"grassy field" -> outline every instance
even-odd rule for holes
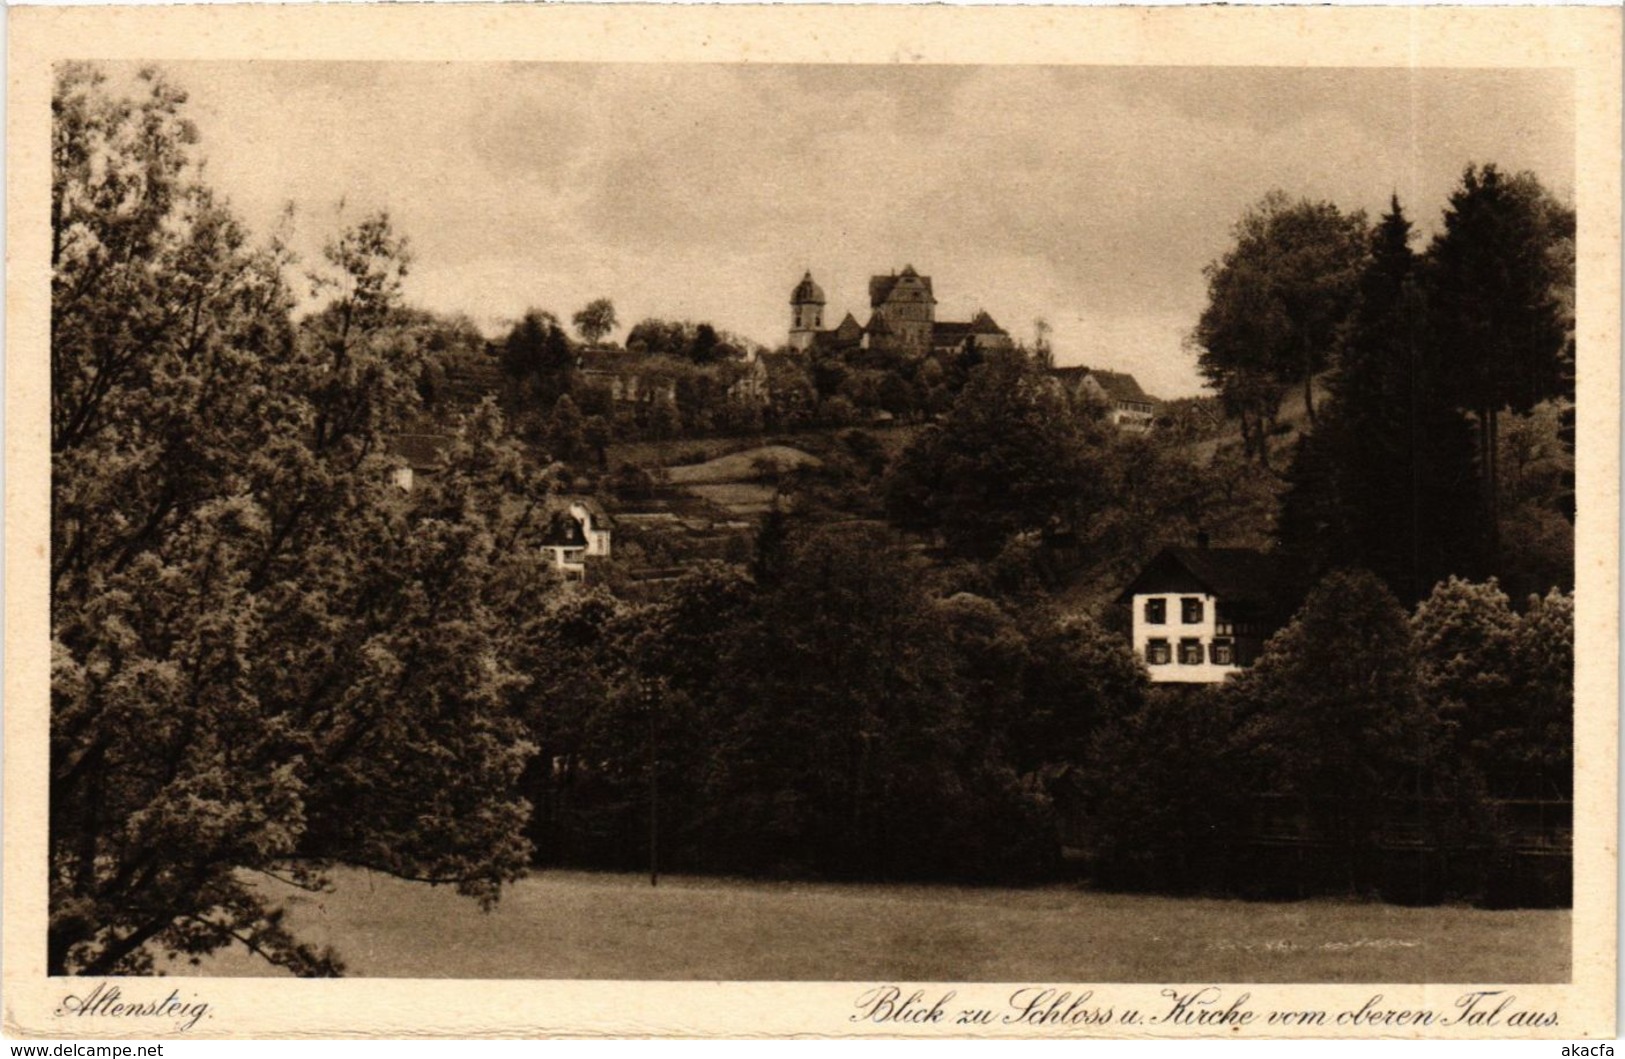
[[[786,470],[807,464],[816,465],[820,463],[818,459],[801,450],[783,445],[766,445],[711,459],[701,464],[671,467],[666,471],[670,483],[690,485],[730,483],[752,481],[760,476],[760,466],[769,465]]]
[[[826,452],[848,428],[830,427],[754,435],[675,439],[663,441],[613,442],[607,450],[610,467],[628,463],[643,467],[669,467],[690,466],[765,446],[787,446],[802,449],[814,455]],[[893,458],[909,444],[922,428],[920,424],[892,424],[884,426],[874,424],[856,428],[869,435]]]
[[[952,886],[804,884],[670,877],[653,890],[644,876],[566,872],[540,872],[514,886],[489,915],[453,892],[357,870],[342,870],[332,893],[308,895],[266,882],[290,898],[290,923],[304,940],[335,946],[356,976],[571,979],[754,980],[1409,982],[1537,982],[1568,980],[1570,914],[1565,911],[1491,911],[1453,907],[1421,908],[1329,901],[1272,904],[1105,894],[1064,886],[1029,889],[984,889]],[[279,973],[241,950],[212,956],[200,966],[169,966],[166,973],[247,976]]]

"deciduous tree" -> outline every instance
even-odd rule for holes
[[[591,302],[572,317],[572,321],[583,340],[590,345],[595,344],[602,338],[614,330],[618,323],[612,301],[607,298],[598,298]]]
[[[112,99],[89,67],[63,66],[56,82],[53,158],[50,922],[46,949],[51,973],[141,973],[164,951],[195,956],[236,942],[299,974],[336,973],[342,961],[295,938],[254,879],[273,875],[319,889],[324,865],[340,860],[452,885],[487,902],[525,865],[524,806],[513,785],[529,748],[508,716],[508,696],[524,679],[508,665],[507,636],[550,580],[525,547],[526,516],[505,497],[543,494],[489,408],[466,424],[441,476],[407,495],[392,483],[386,441],[418,406],[421,347],[392,322],[407,255],[385,217],[366,218],[330,243],[317,289],[325,304],[296,329],[282,249],[258,248],[196,178],[182,92],[149,71],[139,100]]]
[[[1074,530],[1104,502],[1105,484],[1097,459],[1103,450],[1103,426],[1073,415],[1062,394],[1020,352],[994,353],[974,371],[941,428],[924,431],[902,455],[886,489],[888,514],[897,524],[916,529],[936,528],[950,548],[964,556],[988,560],[1017,535],[1028,532],[1042,534]]]
[[[1376,847],[1388,797],[1413,790],[1420,767],[1427,761],[1428,719],[1417,692],[1416,652],[1407,616],[1386,586],[1370,573],[1336,571],[1315,586],[1294,619],[1268,642],[1260,659],[1227,687],[1239,722],[1238,744],[1252,762],[1250,783],[1267,793],[1297,797],[1319,835],[1340,853],[1351,885],[1358,885],[1362,860]]]
[[[532,308],[512,327],[501,343],[500,353],[502,365],[509,376],[532,387],[538,404],[545,408],[569,389],[576,358],[568,338],[553,314]]]
[[[1366,251],[1365,220],[1363,213],[1343,214],[1334,204],[1291,199],[1275,190],[1248,211],[1234,228],[1235,246],[1205,270],[1209,286],[1208,303],[1193,334],[1202,373],[1242,422],[1250,450],[1268,465],[1268,440],[1284,389],[1294,384],[1302,385],[1307,417],[1314,423],[1313,378],[1329,365],[1337,332],[1353,307],[1357,281]]]

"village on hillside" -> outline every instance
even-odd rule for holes
[[[1532,171],[1451,158],[1447,192],[1416,202],[1385,190],[1382,209],[1248,184],[1202,263],[1176,273],[1196,306],[1162,357],[1201,382],[1161,396],[1147,351],[1050,326],[1094,311],[1037,284],[1040,317],[989,269],[942,264],[959,234],[846,274],[803,263],[819,246],[775,244],[776,272],[727,291],[731,313],[620,316],[712,275],[695,267],[664,289],[562,293],[538,281],[499,323],[417,298],[414,278],[437,267],[397,211],[344,216],[314,260],[249,230],[197,164],[186,96],[159,72],[140,72],[123,98],[95,66],[65,64],[56,77],[51,344],[51,974],[159,974],[243,952],[300,976],[344,973],[346,953],[307,928],[328,906],[300,902],[388,875],[404,896],[445,885],[480,908],[557,885],[576,896],[518,907],[575,907],[618,878],[784,897],[768,883],[869,887],[1054,888],[1078,924],[1124,894],[1291,903],[1311,922],[1449,904],[1469,948],[1495,908],[1547,929],[1574,902],[1575,212],[1571,194]],[[956,964],[950,944],[902,967],[947,981],[1024,964]],[[1361,980],[1349,965],[1304,964],[1282,980]],[[395,939],[450,923],[438,912],[395,924]],[[717,965],[656,965],[673,977],[715,978]],[[548,973],[613,974],[589,959]],[[422,973],[386,959],[369,973]],[[771,312],[783,330],[745,334]],[[352,941],[361,961],[390,949]]]
[[[870,279],[869,318],[860,326],[851,312],[834,328],[824,328],[825,294],[808,272],[791,292],[788,338],[774,350],[720,334],[712,325],[646,319],[631,328],[625,346],[605,341],[598,329],[614,322],[614,302],[602,298],[577,315],[575,336],[550,316],[527,334],[528,320],[499,344],[468,333],[451,337],[425,369],[427,405],[413,431],[390,436],[396,482],[404,488],[442,468],[458,417],[489,398],[532,423],[535,459],[569,464],[590,451],[584,478],[567,480],[554,502],[547,553],[565,581],[586,582],[588,573],[638,582],[670,581],[705,561],[743,561],[761,515],[794,507],[797,490],[780,479],[824,466],[819,452],[841,431],[858,431],[847,443],[899,448],[925,425],[941,421],[968,372],[991,354],[1030,357],[1043,382],[1074,416],[1096,419],[1128,433],[1151,431],[1162,403],[1144,392],[1131,373],[1074,365],[1059,367],[1042,335],[1029,351],[982,310],[969,322],[938,321],[931,278],[907,266]],[[554,397],[552,409],[514,407],[515,391]],[[540,369],[549,341],[560,351],[556,369]],[[1183,409],[1188,417],[1221,418],[1217,407]],[[611,542],[618,523],[623,545],[619,564]],[[861,505],[845,515],[863,517]]]

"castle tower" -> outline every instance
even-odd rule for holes
[[[921,276],[910,264],[899,274],[870,277],[871,317],[871,331],[875,320],[884,320],[890,335],[881,344],[888,348],[896,348],[913,355],[922,355],[930,351],[936,301],[930,276]]]
[[[817,334],[823,327],[822,315],[826,302],[824,291],[813,281],[809,270],[791,293],[792,318],[788,344],[793,350],[804,351],[813,346]]]

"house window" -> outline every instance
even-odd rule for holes
[[[1168,664],[1171,659],[1170,643],[1165,639],[1153,639],[1147,642],[1146,653],[1146,660],[1148,665],[1161,665]]]
[[[1215,665],[1222,665],[1227,666],[1235,664],[1235,651],[1233,643],[1227,640],[1216,640],[1209,646],[1209,653],[1210,661]]]
[[[1201,641],[1195,638],[1187,638],[1181,640],[1179,647],[1179,659],[1181,664],[1190,665],[1198,665],[1203,663],[1203,651]]]
[[[1184,624],[1200,624],[1204,619],[1204,604],[1201,598],[1183,598],[1182,602],[1182,620]]]
[[[1164,624],[1166,620],[1166,600],[1159,598],[1150,598],[1145,601],[1145,621],[1149,624]]]

